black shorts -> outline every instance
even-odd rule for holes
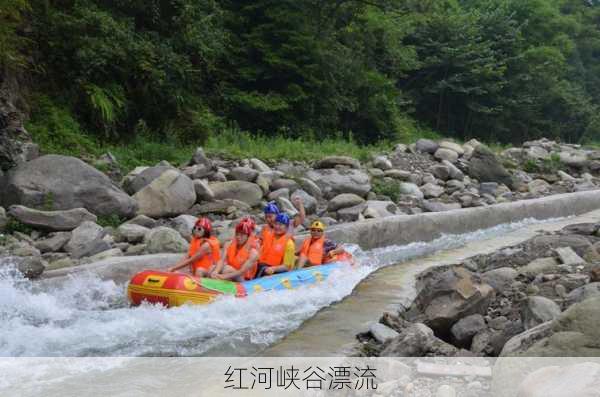
[[[265,270],[270,266],[268,265],[263,263],[259,263],[257,266],[257,270],[255,278],[263,277],[265,274]]]

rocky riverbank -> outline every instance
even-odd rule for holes
[[[207,157],[199,147],[188,163],[176,166],[165,162],[149,167],[139,167],[123,177],[118,162],[109,154],[88,163],[72,157],[46,155],[19,164],[0,176],[3,188],[0,195],[0,230],[9,230],[0,241],[0,264],[15,263],[30,277],[37,277],[45,270],[83,265],[114,256],[185,251],[191,228],[197,216],[208,216],[214,221],[219,238],[227,239],[231,232],[230,225],[242,216],[253,215],[261,222],[261,208],[267,200],[275,200],[282,209],[294,216],[297,210],[292,202],[299,198],[306,208],[307,220],[297,231],[301,231],[317,216],[329,225],[402,214],[415,214],[489,205],[504,202],[535,198],[554,194],[595,189],[600,185],[600,152],[547,140],[528,142],[520,148],[510,148],[497,155],[474,139],[463,145],[448,141],[436,142],[422,139],[411,145],[398,144],[393,151],[375,156],[365,163],[345,156],[326,157],[312,164],[283,162],[269,165],[258,159],[235,161]]]
[[[505,248],[488,255],[475,256],[459,264],[429,270],[419,276],[417,282],[417,295],[411,306],[397,313],[385,313],[378,323],[372,324],[369,331],[358,335],[360,354],[368,356],[542,356],[598,356],[600,352],[600,260],[600,223],[588,223],[569,226],[556,233],[542,234],[516,246]]]

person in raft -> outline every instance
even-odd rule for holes
[[[271,201],[265,206],[264,211],[266,224],[262,228],[259,237],[262,245],[269,244],[274,234],[275,222],[276,217],[281,212],[275,202]],[[299,197],[295,197],[292,202],[298,210],[298,214],[290,225],[290,234],[293,234],[293,230],[304,222],[305,218],[305,210],[302,199]]]
[[[345,251],[342,246],[325,237],[325,226],[320,220],[315,220],[310,226],[310,237],[304,240],[304,241],[299,252],[299,257],[297,263],[297,268],[300,269],[307,266],[315,266],[332,262],[336,260],[342,260],[346,258]]]
[[[220,244],[217,238],[211,235],[212,229],[211,221],[207,218],[203,217],[197,220],[192,230],[192,236],[189,247],[187,257],[182,260],[166,271],[173,272],[185,267],[189,266],[191,274],[196,276],[205,277],[209,275],[214,269],[221,256],[220,251]]]
[[[251,218],[247,217],[241,220],[235,227],[235,236],[229,243],[225,245],[223,258],[219,261],[216,267],[210,275],[211,278],[241,282],[246,280],[250,280],[254,278],[257,270],[257,262],[259,254],[258,241],[257,237],[254,235],[255,223]]]
[[[261,277],[265,275],[270,275],[287,271],[293,269],[295,262],[295,245],[291,231],[291,221],[288,215],[284,213],[279,213],[275,219],[272,238],[268,240],[263,240],[261,247],[256,277]]]

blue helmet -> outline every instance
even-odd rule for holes
[[[286,226],[289,226],[290,222],[290,219],[288,215],[284,213],[279,213],[276,218],[275,222],[278,223],[282,224]]]
[[[276,214],[276,215],[280,213],[280,211],[278,207],[274,201],[270,201],[272,202],[268,202],[264,209],[264,213],[267,214]]]

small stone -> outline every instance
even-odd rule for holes
[[[570,247],[560,247],[555,249],[555,251],[558,255],[561,261],[565,265],[575,265],[573,266],[579,265],[586,262]]]
[[[456,391],[452,386],[446,385],[440,385],[436,392],[436,397],[456,397]]]
[[[398,332],[383,324],[373,322],[369,327],[369,331],[374,338],[376,340],[380,343],[384,343],[399,336]]]

